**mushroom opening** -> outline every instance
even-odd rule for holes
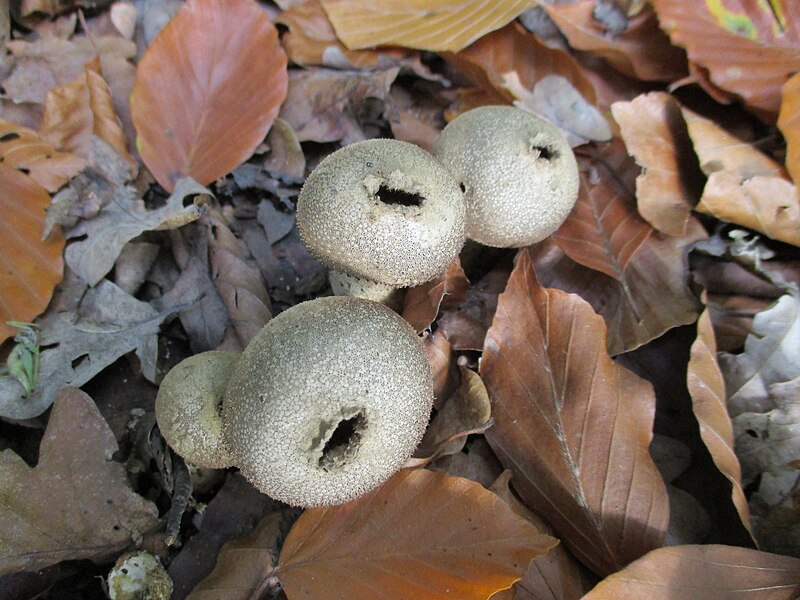
[[[421,206],[423,201],[423,197],[417,194],[397,189],[392,189],[381,185],[376,194],[378,200],[384,204],[406,206]]]
[[[545,160],[549,161],[557,159],[559,155],[558,149],[551,147],[542,145],[532,144],[530,149],[530,153],[534,155],[535,160]]]
[[[366,417],[363,410],[352,417],[339,421],[323,448],[318,463],[320,467],[326,470],[344,463],[357,447],[366,425]]]

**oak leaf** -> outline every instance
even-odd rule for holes
[[[282,549],[279,565],[274,572],[290,598],[312,597],[318,600],[373,597],[412,598],[428,600],[453,598],[483,600],[495,592],[509,587],[520,578],[531,560],[548,552],[558,541],[541,533],[525,520],[515,515],[501,499],[473,481],[420,469],[399,472],[377,489],[350,503],[337,507],[307,510],[294,525]]]
[[[495,422],[485,435],[500,460],[514,475],[515,486],[523,501],[551,524],[577,558],[599,574],[610,574],[663,543],[669,519],[669,501],[662,477],[648,452],[655,409],[655,396],[649,383],[612,361],[605,349],[605,326],[602,319],[578,296],[539,286],[528,250],[521,250],[506,290],[500,295],[494,321],[486,337],[480,372],[490,394]]]
[[[179,179],[190,177],[205,185],[228,173],[247,159],[264,139],[286,95],[287,84],[286,57],[280,45],[276,30],[263,10],[252,0],[189,0],[147,49],[138,64],[136,81],[131,98],[131,110],[138,137],[137,143],[142,159],[159,183],[170,192]]]

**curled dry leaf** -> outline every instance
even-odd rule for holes
[[[59,151],[34,131],[0,119],[0,160],[5,166],[22,171],[43,187],[53,193],[60,188],[72,177],[79,173],[85,167],[85,160],[71,153]]]
[[[420,333],[429,327],[436,319],[441,309],[456,309],[465,299],[470,284],[457,258],[440,276],[419,286],[409,289],[405,296],[402,316]]]
[[[610,33],[594,16],[597,4],[594,0],[581,0],[574,3],[542,4],[543,8],[565,36],[572,48],[588,52],[605,59],[619,71],[632,78],[648,81],[672,81],[685,75],[687,71],[686,56],[684,51],[672,45],[668,37],[659,29],[657,19],[649,5],[628,21],[627,28],[619,34]]]
[[[769,387],[774,384],[785,382],[800,376],[800,300],[789,294],[782,296],[772,307],[757,314],[753,321],[751,334],[746,339],[744,352],[736,355],[725,353],[719,355],[720,366],[725,379],[729,413],[734,417],[745,412],[763,412],[775,408],[769,393]]]
[[[786,167],[796,185],[800,184],[800,73],[796,73],[784,85],[782,91],[782,102],[778,121],[778,125],[786,140],[787,144]]]
[[[699,179],[702,175],[697,168],[691,144],[679,105],[670,95],[663,92],[653,92],[636,97],[632,102],[616,102],[611,108],[614,118],[620,126],[620,131],[628,151],[642,168],[642,173],[636,180],[636,196],[638,209],[643,218],[660,231],[669,235],[680,236],[685,234],[688,221],[692,209],[699,197]],[[691,176],[696,172],[698,179],[692,182]]]
[[[46,210],[50,203],[50,196],[39,184],[24,174],[0,162],[0,212],[5,216],[0,222],[0,236],[3,240],[3,250],[0,254],[0,342],[16,334],[16,330],[5,323],[10,320],[29,322],[46,309],[55,287],[62,278],[64,238],[60,231],[54,231],[47,238],[43,239]]]
[[[287,84],[286,57],[280,45],[276,30],[263,10],[252,0],[189,0],[161,32],[139,61],[136,80],[131,99],[131,109],[138,136],[138,146],[142,159],[161,185],[170,192],[180,178],[191,177],[205,185],[228,173],[247,159],[264,139],[286,95]]]
[[[528,522],[516,515],[501,499],[473,481],[423,469],[412,470],[404,469],[375,490],[343,506],[307,510],[294,525],[281,551],[280,563],[274,572],[289,597],[307,597],[317,599],[386,597],[399,598],[483,600],[495,592],[509,587],[520,578],[531,560],[547,553],[558,541],[541,533]]]
[[[490,394],[495,422],[485,435],[503,464],[514,473],[515,487],[527,505],[548,520],[576,556],[598,574],[611,574],[662,543],[669,521],[669,503],[664,483],[649,453],[656,399],[650,384],[612,361],[605,350],[605,325],[588,304],[575,295],[539,286],[528,251],[522,250],[505,292],[501,293],[493,324],[487,335],[480,372]]]
[[[580,264],[603,273],[624,283],[624,272],[636,253],[650,236],[653,230],[638,214],[635,207],[632,184],[639,171],[635,164],[626,156],[623,145],[618,140],[594,160],[579,159],[581,168],[579,194],[575,206],[570,214],[553,236],[555,243],[573,260]]]
[[[39,460],[35,468],[31,468],[11,450],[0,452],[0,576],[20,571],[36,571],[64,560],[91,559],[102,563],[132,543],[132,539],[157,524],[157,508],[132,491],[123,465],[109,459],[118,449],[114,435],[90,397],[76,388],[65,388],[58,395],[39,449]]]
[[[687,386],[692,399],[693,410],[699,425],[701,437],[718,469],[731,483],[731,499],[744,527],[750,532],[750,515],[747,499],[743,489],[740,464],[734,449],[733,426],[726,406],[725,383],[716,359],[717,349],[713,330],[708,310],[704,310],[697,322],[697,337],[692,345],[687,375]]]
[[[434,401],[437,409],[441,403],[453,393],[458,382],[457,372],[451,344],[441,332],[433,332],[425,331],[422,336],[423,343],[433,375],[434,389]]]
[[[776,0],[772,2],[737,2],[735,8],[722,2],[709,0],[687,3],[680,0],[653,0],[652,4],[658,16],[661,27],[668,33],[674,43],[685,47],[690,59],[708,70],[709,77],[714,84],[741,97],[747,105],[766,118],[774,120],[780,107],[781,88],[790,74],[800,70],[800,54],[797,49],[800,38],[800,4],[791,0]]]
[[[686,545],[655,550],[604,580],[585,596],[585,600],[666,600],[678,598],[702,598],[706,600],[726,600],[734,597],[749,600],[789,600],[800,595],[800,559],[738,547],[718,545]]]
[[[329,17],[339,39],[350,49],[356,49],[390,45],[433,51],[459,51],[489,33],[506,25],[521,13],[535,4],[535,0],[480,0],[469,2],[453,2],[449,0],[385,0],[378,5],[369,0],[320,0]]]
[[[538,41],[535,36],[516,23],[512,23],[503,28],[486,35],[467,48],[457,53],[446,53],[443,58],[463,71],[475,86],[495,92],[509,103],[515,98],[504,88],[504,81],[510,73],[516,73],[520,83],[525,89],[531,90],[537,82],[549,75],[557,75],[567,80],[588,103],[594,104],[596,99],[594,88],[576,61],[563,50],[550,48]]]

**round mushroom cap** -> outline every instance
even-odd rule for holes
[[[523,247],[542,240],[554,232],[568,216],[577,199],[579,183],[578,168],[573,152],[559,130],[546,121],[528,112],[509,106],[485,106],[468,111],[460,115],[445,127],[434,148],[434,153],[464,189],[467,206],[467,236],[489,247]]]
[[[392,139],[373,139],[345,146],[325,158],[310,174],[299,196],[296,215],[299,232],[308,250],[329,268],[357,277],[398,287],[418,285],[437,276],[455,259],[465,240],[465,206],[461,191],[452,176],[426,151],[412,144]]]
[[[180,362],[167,373],[160,386],[155,404],[155,414],[161,433],[171,448],[192,465],[208,468],[223,468],[232,466],[234,462],[223,438],[220,413],[221,403],[228,380],[239,357],[237,353],[221,351],[209,351],[194,355]]]
[[[399,469],[416,448],[427,425],[433,401],[432,374],[421,342],[408,322],[383,305],[360,298],[343,296],[321,298],[296,305],[271,320],[253,339],[241,357],[230,380],[223,404],[224,433],[243,475],[263,493],[294,506],[323,506],[345,503],[373,489]]]

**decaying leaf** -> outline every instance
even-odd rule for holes
[[[540,533],[526,521],[514,514],[502,500],[475,482],[421,469],[404,469],[380,487],[352,502],[338,507],[307,510],[294,525],[282,549],[279,565],[274,572],[290,597],[309,597],[321,600],[340,598],[366,598],[381,594],[397,598],[447,599],[452,598],[483,600],[495,592],[510,586],[519,579],[531,560],[544,554],[557,543],[555,539]]]
[[[53,308],[39,321],[41,346],[39,384],[29,397],[22,397],[22,388],[16,380],[0,378],[0,416],[16,419],[25,419],[37,416],[49,408],[61,388],[68,385],[79,387],[87,382],[103,369],[127,353],[135,350],[145,377],[152,382],[155,378],[158,347],[157,334],[161,323],[172,311],[157,312],[150,304],[135,299],[107,280],[101,281],[96,287],[88,289],[73,275],[62,295],[66,306]]]
[[[40,185],[51,192],[55,192],[61,187],[72,177],[79,173],[85,167],[85,160],[68,152],[61,152],[45,141],[34,131],[0,119],[0,159],[4,166],[19,170],[27,174]]]
[[[707,447],[716,466],[731,483],[731,499],[741,519],[743,525],[750,531],[750,512],[743,488],[741,467],[734,449],[734,439],[733,428],[726,405],[725,383],[716,358],[717,349],[709,313],[706,309],[701,315],[697,324],[697,337],[692,346],[687,375],[688,389],[692,399],[693,409],[699,425],[701,438]]]
[[[416,329],[419,334],[429,327],[435,320],[441,308],[445,309],[449,307],[457,308],[465,299],[470,284],[461,266],[460,260],[456,259],[445,271],[442,275],[426,283],[408,290],[405,296],[402,314]]]
[[[796,186],[800,183],[800,73],[796,73],[784,85],[782,91],[782,102],[778,121],[778,125],[786,140],[787,144],[786,166]]]
[[[114,436],[90,397],[76,388],[65,388],[57,396],[39,452],[39,462],[33,469],[11,450],[0,452],[0,576],[22,570],[35,571],[64,560],[90,559],[102,562],[133,543],[137,537],[157,523],[157,507],[132,492],[123,465],[109,459],[118,449]]]
[[[669,503],[664,483],[648,452],[655,409],[655,396],[649,383],[611,361],[605,349],[605,324],[580,297],[539,286],[528,251],[522,250],[505,292],[500,296],[493,324],[487,335],[480,372],[490,394],[495,422],[485,435],[502,462],[514,475],[514,486],[528,505],[548,520],[577,557],[598,574],[611,574],[662,543],[669,519]]]
[[[473,2],[454,2],[450,0],[384,0],[379,6],[368,0],[320,0],[329,17],[339,39],[350,49],[356,49],[390,45],[434,51],[459,51],[490,32],[504,26],[534,4],[536,0],[480,0]]]
[[[706,600],[726,600],[734,597],[749,600],[790,600],[800,594],[800,560],[793,558],[739,547],[718,545],[687,545],[657,549],[606,579],[585,596],[585,600],[668,600],[680,598],[702,598]]]
[[[773,384],[785,382],[800,376],[800,300],[787,293],[768,309],[757,314],[753,320],[752,333],[746,340],[743,353],[736,355],[722,352],[719,356],[720,366],[724,375],[727,394],[728,409],[732,417],[745,412],[761,413],[776,408],[770,399],[769,388]]]
[[[0,162],[0,211],[4,217],[0,221],[0,236],[3,240],[3,250],[0,254],[0,343],[15,334],[16,330],[8,325],[7,321],[29,322],[45,310],[56,285],[62,279],[64,238],[60,230],[43,239],[46,209],[50,203],[50,196],[41,186],[28,176]]]
[[[678,236],[685,234],[690,213],[699,198],[700,191],[690,177],[697,169],[691,145],[678,103],[670,95],[663,92],[653,92],[639,97],[630,102],[619,102],[612,105],[612,114],[620,127],[621,133],[630,154],[635,157],[643,172],[636,180],[636,191],[637,205],[641,216],[662,233]]]
[[[131,109],[138,136],[138,148],[143,160],[160,184],[171,193],[179,179],[190,176],[205,185],[226,174],[250,157],[255,149],[264,139],[286,95],[287,78],[286,57],[278,40],[277,32],[264,11],[252,0],[191,0],[184,5],[144,54],[138,64],[136,81],[131,98]]]

